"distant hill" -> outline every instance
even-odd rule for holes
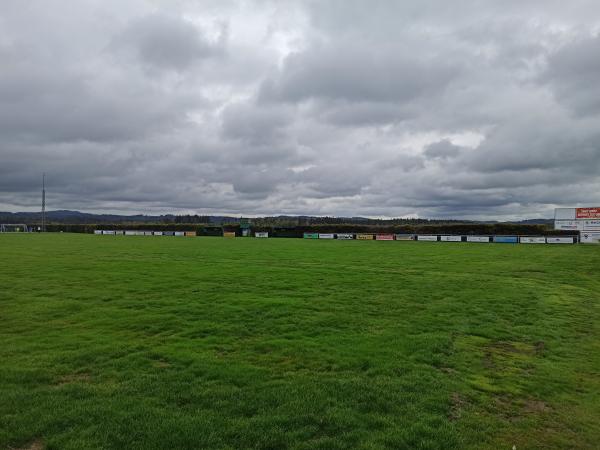
[[[67,210],[56,210],[46,212],[46,219],[48,223],[65,224],[138,224],[152,223],[173,224],[179,223],[220,225],[225,224],[240,224],[240,217],[200,215],[132,215],[96,214]],[[250,219],[251,222],[257,225],[277,225],[281,226],[306,225],[341,224],[382,225],[412,224],[475,223],[499,223],[495,221],[481,221],[446,219],[376,219],[360,217],[326,217],[304,216],[274,216]],[[24,223],[30,225],[41,223],[41,212],[0,212],[0,223]],[[509,221],[515,224],[546,225],[554,223],[552,219],[528,219],[520,221]]]

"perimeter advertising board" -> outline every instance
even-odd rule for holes
[[[493,242],[498,243],[518,243],[518,237],[516,236],[494,236],[493,238]]]
[[[319,233],[318,238],[321,239],[333,239],[335,238],[335,234],[331,233]]]
[[[600,232],[582,232],[580,238],[582,243],[591,244],[600,244]]]
[[[520,237],[520,243],[527,244],[544,244],[547,242],[546,241],[545,237],[539,236],[522,236],[524,237]]]
[[[223,232],[223,237],[228,238],[235,238],[236,236],[235,232]]]
[[[490,241],[489,236],[467,236],[467,242],[468,242],[489,243]]]
[[[255,237],[258,238],[268,238],[268,232],[255,232]]]
[[[438,240],[438,236],[436,235],[418,235],[417,238],[418,241],[436,241]]]
[[[319,234],[317,233],[304,233],[303,236],[304,239],[317,239],[319,238]]]
[[[549,244],[573,244],[574,242],[574,238],[572,237],[547,237],[545,241]]]
[[[396,234],[395,236],[395,240],[402,241],[410,241],[414,240],[414,235],[410,234]]]
[[[440,241],[447,242],[461,242],[462,240],[462,236],[459,236],[448,235],[444,236],[440,236]]]
[[[354,239],[354,235],[350,233],[338,233],[337,235],[337,239],[340,240],[352,240]]]
[[[162,236],[163,234],[163,232],[161,231],[154,231],[153,234],[155,236]]]
[[[392,234],[377,234],[375,238],[377,240],[382,240],[389,241],[394,240],[394,235]]]
[[[371,234],[357,234],[356,237],[359,240],[373,240],[374,236]]]
[[[94,234],[99,235],[103,234],[103,231],[101,230],[94,230]]]
[[[184,232],[180,231],[175,231],[174,234],[174,236],[184,236]]]

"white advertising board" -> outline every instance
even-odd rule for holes
[[[575,231],[584,229],[583,228],[583,223],[586,221],[576,220],[555,220],[554,225],[554,229],[557,230],[570,230]]]
[[[555,221],[558,220],[575,220],[576,218],[576,208],[558,208],[556,209],[555,210],[555,218],[554,216]]]
[[[519,238],[520,243],[531,244],[542,244],[546,243],[546,241],[545,237],[529,236],[523,236]]]
[[[268,238],[268,232],[255,232],[255,237],[258,238]]]
[[[103,234],[108,235],[115,235],[115,231],[111,230],[105,230],[104,232],[103,230]]]
[[[395,240],[400,240],[409,241],[414,239],[414,235],[410,234],[396,234],[395,236]]]
[[[467,236],[467,242],[471,242],[488,243],[490,242],[490,240],[489,236]]]
[[[438,236],[436,235],[418,235],[417,238],[418,241],[436,241],[438,240]]]
[[[162,236],[163,234],[163,232],[161,231],[154,231],[153,234],[155,236]]]
[[[600,231],[600,220],[584,220],[583,223],[583,231]]]
[[[336,236],[332,233],[319,233],[319,239],[334,239],[335,237]]]
[[[573,237],[547,237],[545,241],[549,244],[572,244],[575,242],[574,241]]]
[[[580,240],[582,243],[591,244],[600,244],[600,232],[582,232],[580,236]]]
[[[184,236],[185,234],[185,232],[181,231],[175,231],[174,235],[177,236]]]
[[[136,235],[136,231],[132,231],[126,230],[124,234],[129,236]]]
[[[102,230],[94,230],[94,234],[99,235],[103,234]]]
[[[337,235],[337,239],[344,240],[352,240],[354,239],[354,235],[350,233],[338,233]]]
[[[440,240],[446,242],[461,242],[462,240],[462,236],[456,236],[449,235],[445,236],[440,236]]]

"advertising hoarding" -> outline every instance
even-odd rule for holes
[[[587,208],[576,208],[576,219],[600,219],[600,207],[589,207]]]
[[[576,208],[559,208],[555,209],[555,215],[554,219],[557,220],[575,220],[576,218]]]
[[[395,240],[402,241],[410,241],[414,240],[414,235],[410,234],[396,234],[395,236]]]
[[[518,237],[516,236],[494,236],[493,238],[493,242],[498,243],[518,243]]]
[[[354,235],[350,233],[338,233],[337,235],[337,239],[340,240],[352,240],[354,239]]]
[[[520,243],[527,244],[544,244],[547,242],[546,241],[545,237],[539,236],[523,236],[519,238]]]
[[[554,229],[557,230],[568,230],[575,231],[583,229],[583,225],[584,221],[580,220],[555,220],[554,225]]]
[[[438,240],[438,236],[436,235],[418,235],[417,238],[418,241],[436,241]]]
[[[375,237],[376,240],[382,240],[389,241],[394,240],[394,235],[392,234],[377,234]]]
[[[545,241],[549,244],[573,244],[574,242],[574,238],[572,237],[547,237]]]
[[[490,239],[489,236],[467,236],[467,242],[490,243]]]
[[[462,236],[447,235],[445,236],[440,236],[440,241],[447,242],[461,242],[462,240]]]
[[[371,234],[357,234],[356,237],[356,239],[361,240],[373,240],[374,236]]]
[[[583,223],[583,231],[600,231],[600,220],[584,220]]]
[[[319,238],[319,234],[317,233],[304,233],[303,236],[304,239],[317,239]]]
[[[255,232],[255,237],[258,238],[268,238],[269,236],[268,232]]]
[[[318,238],[321,239],[333,239],[335,238],[335,234],[331,233],[319,233]]]
[[[235,232],[223,232],[223,237],[228,238],[235,238],[236,236]]]
[[[582,232],[580,236],[580,239],[582,243],[591,244],[600,244],[600,232]]]

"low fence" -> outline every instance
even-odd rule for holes
[[[574,244],[580,241],[578,236],[529,236],[507,235],[448,235],[426,234],[378,234],[356,233],[303,233],[303,239],[350,240],[402,241],[451,242],[519,244]],[[94,230],[93,233],[97,235],[126,236],[177,236],[194,237],[199,234],[195,231],[160,231],[138,230]],[[581,238],[581,242],[590,243],[600,243],[600,233],[589,233]],[[236,238],[236,231],[223,231],[221,236],[228,238]],[[269,238],[269,232],[258,231],[253,234],[257,238]]]

